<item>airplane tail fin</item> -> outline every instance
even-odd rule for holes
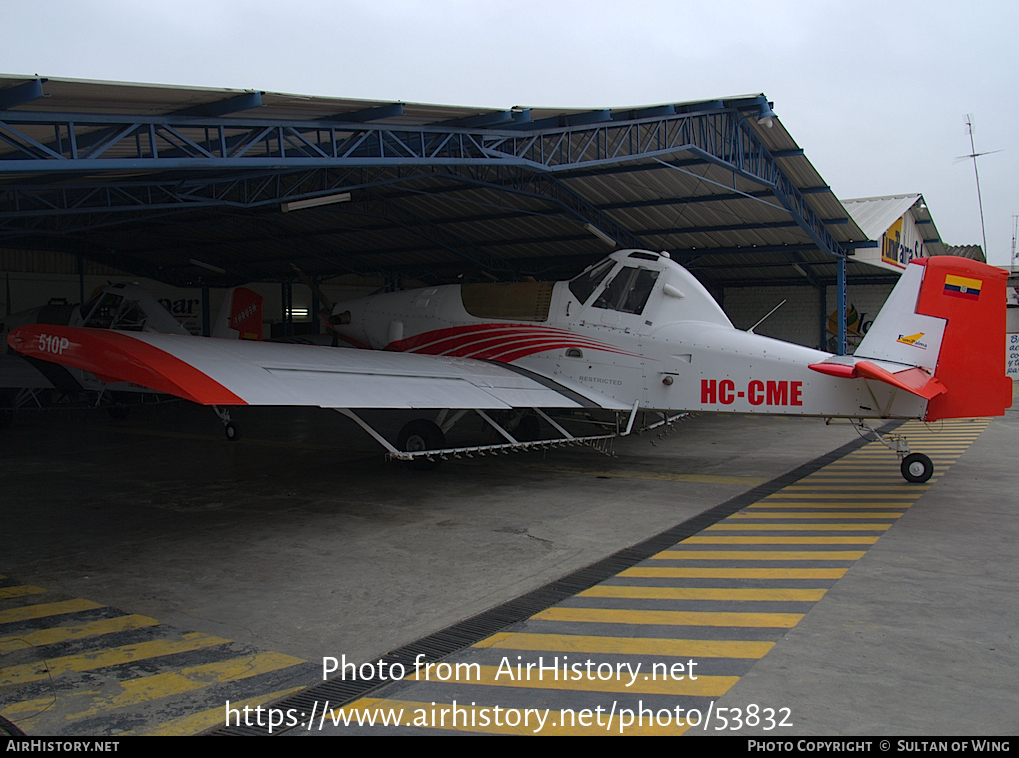
[[[1007,272],[973,260],[948,256],[914,259],[906,270],[855,353],[855,357],[887,361],[924,368],[946,389],[929,400],[924,420],[1001,415],[1011,404],[1011,380],[1005,376],[1005,309]]]
[[[217,318],[212,336],[227,339],[262,340],[262,296],[245,287],[237,287],[229,291]]]

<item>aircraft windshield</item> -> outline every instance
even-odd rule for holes
[[[639,314],[643,311],[657,278],[659,272],[650,270],[630,267],[624,267],[607,285],[594,303],[592,307],[608,309],[634,314]]]
[[[612,259],[608,259],[577,276],[569,282],[569,288],[574,295],[581,303],[585,303],[591,296],[611,270],[615,263]]]
[[[137,331],[144,331],[147,316],[140,304],[134,301],[127,301],[117,314],[111,328],[120,330]]]
[[[107,292],[102,295],[102,298],[87,317],[84,326],[88,327],[105,329],[110,328],[117,311],[123,299],[122,296]],[[92,306],[93,300],[86,305],[86,310]]]
[[[112,329],[134,331],[143,331],[147,320],[147,315],[139,303],[132,300],[127,300],[121,295],[107,292],[87,303],[83,310],[87,315],[84,326],[94,328]]]

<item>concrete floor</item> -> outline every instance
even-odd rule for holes
[[[0,437],[4,458],[0,507],[5,536],[0,572],[22,581],[155,618],[166,625],[207,633],[316,662],[329,655],[363,662],[491,607],[661,531],[857,437],[849,425],[826,426],[817,419],[704,416],[683,423],[664,441],[648,435],[616,442],[616,458],[574,449],[456,462],[422,474],[384,461],[377,445],[349,421],[330,411],[246,409],[234,414],[244,439],[227,444],[211,411],[177,403],[137,414],[118,424],[99,414],[21,418]],[[1019,649],[1015,640],[1016,504],[1012,466],[1019,428],[1019,414],[1012,411],[990,429],[930,492],[719,705],[755,702],[791,707],[797,715],[797,733],[1016,733],[1014,682],[1019,671]],[[383,415],[380,426],[398,429],[398,419]]]
[[[383,459],[380,448],[348,420],[327,411],[252,409],[233,415],[244,436],[239,443],[226,443],[211,411],[179,404],[148,411],[122,423],[111,423],[103,414],[21,419],[4,435],[3,516],[7,534],[19,536],[6,546],[3,571],[29,582],[157,618],[165,624],[212,633],[311,660],[335,653],[366,660],[505,601],[656,533],[856,437],[849,426],[826,428],[818,419],[701,417],[679,425],[665,441],[651,435],[617,442],[615,458],[579,448],[452,462],[432,472],[415,472]]]
[[[718,702],[719,707],[744,707],[749,703],[788,707],[796,714],[796,728],[787,732],[806,735],[1019,735],[1019,595],[1016,590],[1019,561],[1019,505],[1015,464],[1019,441],[1019,410],[1012,409],[990,426],[940,480],[874,545],[785,638]],[[747,728],[740,733],[765,735],[763,730]]]

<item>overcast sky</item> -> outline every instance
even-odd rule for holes
[[[166,3],[108,0],[64,2],[3,3],[4,28],[0,35],[0,73],[246,89],[339,97],[506,108],[517,105],[598,108],[658,104],[763,92],[774,102],[775,112],[839,198],[922,192],[943,240],[949,244],[981,244],[981,230],[972,160],[954,162],[971,151],[964,116],[973,114],[977,152],[1003,150],[978,159],[990,263],[1006,264],[1011,252],[1014,214],[1019,214],[1019,147],[1009,143],[1019,119],[1019,4],[1013,0],[895,2],[800,0],[714,0],[707,2],[648,0],[375,0],[371,2],[308,0],[291,4],[261,0],[178,0]]]

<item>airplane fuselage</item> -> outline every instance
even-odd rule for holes
[[[553,284],[526,283],[441,286],[380,295],[336,304],[334,314],[349,313],[349,323],[337,327],[345,336],[370,348],[482,359],[506,363],[549,378],[567,388],[599,393],[625,409],[637,402],[642,409],[787,414],[850,417],[919,417],[927,401],[880,383],[831,377],[808,367],[831,358],[831,354],[736,329],[704,287],[690,273],[667,257],[642,251],[623,250],[574,279]]]

